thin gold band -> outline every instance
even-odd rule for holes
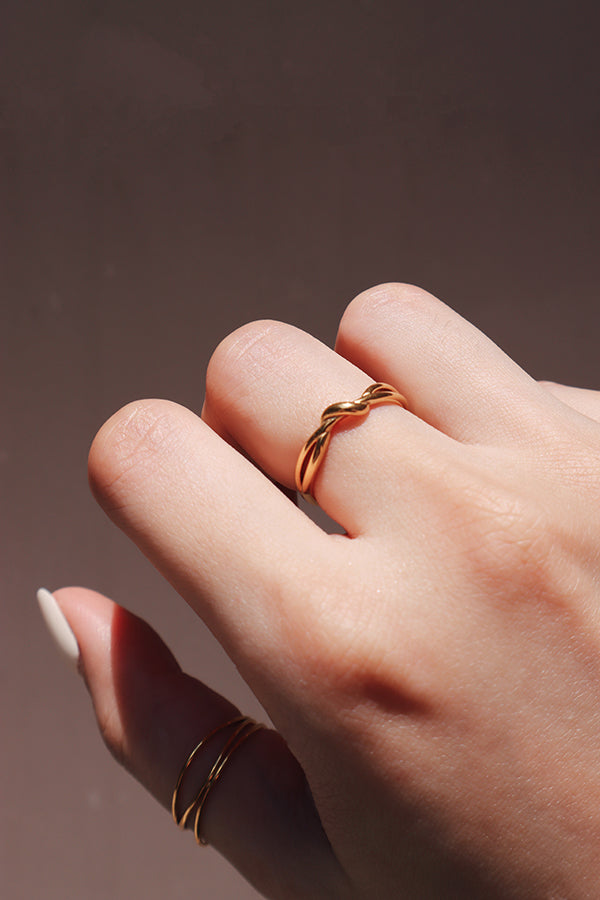
[[[228,761],[238,748],[254,733],[264,727],[248,718],[235,731],[223,749],[213,766],[197,797],[198,804],[194,824],[194,834],[197,844],[204,845],[208,843],[201,835],[200,828],[201,818],[208,795],[221,775]]]
[[[180,772],[173,792],[171,806],[171,811],[173,819],[176,825],[184,830],[188,818],[196,803],[196,797],[180,817],[177,813],[177,809],[179,793],[185,776],[189,768],[198,754],[215,736],[229,727],[244,722],[246,717],[240,716],[230,720],[215,728],[198,743],[187,758]]]
[[[171,811],[174,822],[182,829],[186,826],[188,819],[195,808],[194,833],[198,844],[206,845],[207,841],[203,839],[200,833],[201,816],[209,793],[221,775],[227,763],[235,751],[255,732],[264,726],[245,716],[239,716],[224,723],[213,730],[198,743],[187,758],[179,774],[172,796]],[[215,737],[220,733],[231,727],[235,728],[226,741],[199,790],[192,801],[181,814],[178,814],[179,796],[186,774],[197,755]]]
[[[340,402],[330,405],[323,411],[319,426],[308,439],[299,454],[295,471],[296,489],[308,500],[314,503],[313,485],[316,474],[322,462],[331,437],[333,428],[346,417],[358,417],[365,416],[373,405],[396,404],[407,409],[407,399],[390,385],[383,383],[374,383],[367,388],[357,400]]]

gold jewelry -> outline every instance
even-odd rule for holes
[[[243,722],[245,717],[239,716],[224,723],[213,730],[198,743],[189,755],[179,774],[172,796],[171,809],[172,816],[176,825],[184,830],[188,818],[196,802],[195,798],[180,817],[177,813],[178,796],[186,773],[195,758],[201,749],[206,746],[209,741],[219,733],[231,726]]]
[[[316,474],[322,462],[331,437],[333,428],[344,418],[352,416],[356,417],[365,416],[373,406],[391,403],[407,408],[407,401],[396,389],[386,383],[374,383],[367,388],[357,400],[339,402],[329,406],[322,412],[320,425],[308,439],[301,450],[296,463],[295,474],[296,489],[310,502],[315,502],[312,487]]]
[[[194,824],[194,832],[197,842],[204,845],[208,843],[200,836],[200,824],[202,812],[209,792],[220,776],[226,764],[232,755],[250,735],[264,726],[245,716],[240,716],[226,722],[213,730],[200,741],[188,756],[179,774],[172,796],[171,811],[174,822],[183,830],[192,812],[196,807],[196,814]],[[192,801],[180,816],[177,811],[179,795],[185,776],[198,753],[219,733],[236,725],[233,732],[229,737],[199,790]]]
[[[201,836],[200,829],[201,818],[208,795],[221,775],[224,768],[235,751],[254,733],[264,727],[247,717],[244,722],[236,729],[214,764],[196,799],[198,805],[194,822],[194,834],[197,844],[206,846],[208,842]]]

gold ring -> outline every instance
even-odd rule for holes
[[[200,826],[202,814],[209,792],[219,778],[228,761],[236,750],[254,733],[264,727],[251,719],[247,718],[238,726],[220,753],[196,798],[197,808],[194,823],[194,833],[196,841],[200,846],[208,843],[201,835]]]
[[[319,426],[308,439],[299,454],[295,470],[296,489],[307,500],[315,502],[312,486],[317,472],[322,462],[331,437],[333,428],[346,417],[358,417],[365,416],[372,406],[393,403],[407,409],[407,399],[390,385],[383,383],[374,383],[367,388],[357,400],[340,402],[330,405],[323,411]]]
[[[171,811],[174,822],[183,830],[194,808],[196,812],[194,822],[194,834],[198,844],[206,845],[207,841],[202,838],[200,830],[201,818],[208,795],[221,775],[227,763],[235,751],[254,733],[265,727],[246,716],[239,716],[224,723],[216,728],[203,738],[194,748],[187,758],[180,772],[172,796]],[[187,772],[200,751],[215,737],[230,728],[234,729],[222,748],[203,783],[191,802],[181,814],[178,813],[178,807],[179,795]]]

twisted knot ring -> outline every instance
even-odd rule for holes
[[[323,461],[325,452],[331,439],[333,428],[346,417],[359,417],[366,416],[372,406],[392,403],[407,408],[407,401],[393,386],[383,383],[374,383],[367,388],[357,400],[339,402],[328,406],[322,413],[320,424],[307,440],[299,454],[295,471],[296,488],[309,502],[315,502],[312,486],[317,471]]]

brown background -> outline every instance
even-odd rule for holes
[[[403,279],[428,287],[477,324],[536,376],[599,387],[598,166],[600,139],[597,2],[370,2],[227,0],[0,2],[0,187],[2,398],[0,473],[3,497],[1,637],[0,896],[17,900],[81,898],[252,898],[255,893],[211,851],[199,853],[146,794],[115,765],[100,743],[83,686],[59,661],[34,606],[34,589],[78,582],[97,588],[146,616],[164,634],[185,666],[253,712],[252,697],[202,626],[95,506],[88,493],[84,463],[93,433],[110,413],[130,399],[159,394],[200,410],[205,364],[216,342],[240,323],[259,316],[286,319],[333,342],[337,321],[351,296],[377,282]]]

